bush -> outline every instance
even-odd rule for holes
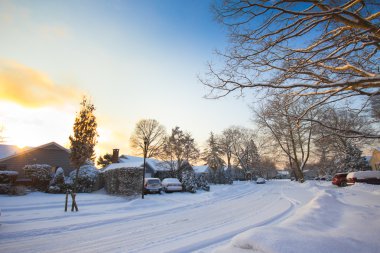
[[[0,171],[0,184],[12,184],[16,181],[18,174],[18,172],[16,171]]]
[[[10,184],[0,184],[0,194],[8,194],[10,192],[10,188],[11,188]]]
[[[30,178],[32,181],[32,186],[38,190],[41,191],[47,191],[49,186],[50,181],[52,178],[51,174],[52,168],[50,165],[44,164],[35,164],[31,165],[26,165],[23,169],[25,172],[26,177]]]
[[[26,187],[24,186],[11,186],[10,189],[9,193],[10,195],[14,195],[18,196],[25,195],[26,193]]]
[[[89,193],[99,189],[103,186],[100,184],[100,180],[99,175],[100,173],[98,169],[92,165],[85,165],[81,167],[80,166],[78,177],[77,188],[77,192],[84,192]],[[75,183],[76,177],[76,170],[75,170],[70,173],[70,177],[73,183]],[[66,180],[66,185],[71,185],[71,184],[70,180]]]
[[[194,171],[192,170],[186,170],[182,172],[182,182],[184,190],[193,193],[195,193],[197,189],[197,185]]]
[[[195,176],[197,189],[201,189],[207,191],[211,190],[210,189],[210,187],[205,175],[203,174],[196,174]]]

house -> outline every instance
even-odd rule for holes
[[[195,174],[201,174],[205,175],[209,174],[209,169],[208,165],[202,165],[200,166],[193,166],[193,167]]]
[[[2,151],[0,154],[0,170],[6,170],[17,171],[19,174],[18,178],[24,178],[25,176],[23,169],[25,165],[36,164],[47,164],[53,167],[62,167],[67,175],[72,171],[70,164],[70,154],[69,150],[54,142],[51,142],[34,148],[18,149],[13,146],[7,145],[0,145],[0,151]]]
[[[372,155],[372,156],[369,161],[370,167],[371,165],[372,170],[380,170],[380,147],[376,147],[378,148],[374,148]]]
[[[114,169],[125,168],[143,168],[144,164],[144,158],[140,157],[125,155],[121,155],[123,156],[120,156],[117,163],[113,163],[107,166],[102,171],[106,171]],[[171,170],[169,164],[152,158],[146,158],[146,162],[145,175],[146,178],[155,177],[157,177],[157,174],[164,172],[168,172]],[[114,152],[115,154],[115,149]]]

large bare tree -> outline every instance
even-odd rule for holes
[[[139,155],[146,155],[146,157],[157,157],[161,151],[163,145],[165,140],[166,132],[165,127],[161,125],[157,120],[153,119],[141,119],[136,125],[133,133],[130,139],[131,146],[135,151]]]
[[[303,171],[310,157],[312,140],[312,134],[314,127],[314,123],[311,121],[298,121],[298,115],[312,103],[311,99],[306,97],[302,99],[294,100],[293,96],[283,94],[283,95],[270,100],[258,110],[254,110],[255,120],[259,127],[267,130],[268,135],[287,158],[290,166],[293,171],[295,176],[298,181],[303,182],[304,180]],[[313,118],[315,117],[315,111],[308,111],[308,117]]]
[[[380,41],[380,4],[378,0],[276,0],[270,1],[262,0],[227,0],[215,2],[214,9],[218,20],[230,28],[231,47],[224,52],[218,52],[225,64],[219,65],[209,64],[209,72],[200,80],[211,89],[208,97],[217,98],[227,95],[234,91],[244,92],[247,88],[255,92],[264,91],[283,90],[290,91],[293,96],[314,96],[314,103],[299,116],[304,117],[308,111],[322,104],[360,97],[364,100],[380,95],[379,55]]]

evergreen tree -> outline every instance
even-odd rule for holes
[[[74,193],[77,189],[77,183],[78,179],[79,169],[82,165],[86,164],[86,161],[94,161],[95,157],[95,153],[94,149],[97,142],[98,133],[97,132],[97,125],[96,118],[94,114],[95,108],[93,104],[88,101],[86,97],[83,97],[81,104],[81,110],[77,115],[74,123],[73,130],[73,136],[69,136],[70,142],[70,159],[72,164],[76,170],[76,179],[74,185]]]
[[[363,170],[366,168],[366,162],[364,157],[362,157],[362,151],[354,144],[350,142],[347,142],[347,144],[345,148],[344,153],[338,155],[334,161],[339,172],[349,172]]]
[[[104,155],[99,157],[97,161],[97,164],[101,166],[103,168],[107,166],[112,163],[112,155],[108,153],[107,153]]]
[[[191,162],[197,161],[199,157],[199,151],[195,142],[190,133],[185,133],[178,127],[174,127],[172,131],[171,135],[165,139],[165,142],[163,146],[163,152],[162,158],[167,161],[170,165],[172,171],[177,171],[177,176],[181,178],[181,171],[184,165]]]
[[[212,131],[209,138],[207,141],[207,145],[203,153],[203,157],[202,158],[206,163],[210,169],[212,169],[214,173],[220,168],[224,166],[225,162],[222,158],[223,151],[218,143]]]

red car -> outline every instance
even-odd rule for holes
[[[335,174],[332,180],[332,184],[336,185],[340,187],[348,186],[347,185],[347,178],[346,178],[348,174],[349,173],[339,173]]]

